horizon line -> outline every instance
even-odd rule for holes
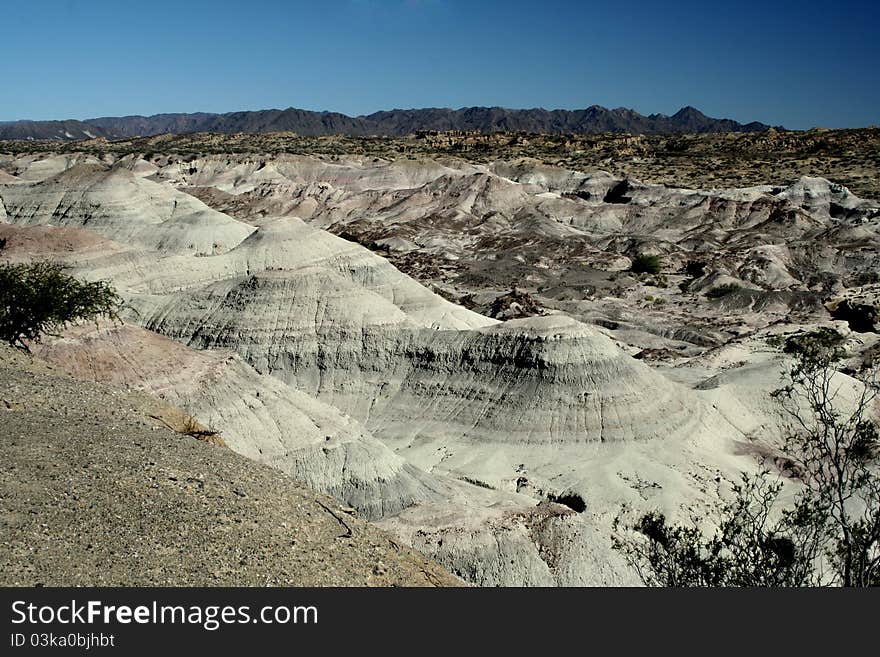
[[[24,118],[10,119],[0,119],[0,124],[21,123],[37,123],[75,121],[82,122],[114,118],[149,118],[172,115],[202,115],[219,116],[233,114],[294,110],[319,114],[334,114],[354,119],[367,118],[376,114],[386,112],[435,110],[456,112],[471,109],[498,109],[515,112],[532,111],[561,112],[577,112],[596,108],[611,111],[623,110],[633,112],[647,118],[656,117],[671,117],[685,110],[692,109],[711,119],[736,121],[742,125],[753,123],[761,123],[771,125],[758,120],[744,122],[727,117],[711,117],[695,106],[688,104],[683,105],[675,112],[671,114],[660,112],[645,113],[631,107],[621,106],[611,108],[601,105],[593,104],[585,107],[569,108],[558,107],[551,109],[542,106],[526,107],[510,107],[499,105],[464,105],[456,108],[447,106],[395,107],[388,109],[379,109],[368,113],[356,114],[349,114],[340,111],[324,109],[320,110],[291,106],[285,108],[275,107],[267,107],[255,109],[239,109],[219,112],[199,110],[191,111],[165,111],[148,114],[105,114],[98,116],[39,119]],[[782,128],[782,124],[770,127]]]

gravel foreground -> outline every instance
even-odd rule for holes
[[[462,582],[327,498],[307,489],[273,469],[241,457],[230,450],[171,431],[158,420],[157,401],[145,395],[76,380],[17,350],[0,348],[0,586],[437,586],[458,585]]]

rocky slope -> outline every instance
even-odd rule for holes
[[[155,416],[155,402],[143,395],[72,379],[14,350],[0,346],[0,398],[2,402],[0,485],[0,579],[5,586],[190,586],[457,585],[460,581],[358,518],[352,516],[331,499],[320,496],[274,470],[219,447],[170,431]]]

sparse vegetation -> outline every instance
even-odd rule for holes
[[[833,328],[821,327],[816,330],[789,336],[784,339],[776,339],[770,341],[772,345],[782,349],[784,353],[795,355],[803,359],[808,359],[814,362],[822,362],[829,366],[844,356],[843,345],[844,337]]]
[[[53,334],[71,323],[82,320],[94,320],[104,317],[116,320],[118,311],[122,308],[122,300],[109,283],[104,281],[84,282],[66,274],[62,265],[45,262],[23,264],[0,264],[0,339],[14,346],[27,350],[27,340],[37,340],[44,334]]]
[[[681,135],[670,148],[668,135],[640,135],[635,147],[630,134],[528,135],[522,133],[440,134],[435,138],[358,136],[307,137],[293,133],[187,134],[169,136],[162,141],[162,154],[174,155],[247,153],[356,154],[393,159],[404,153],[409,157],[453,154],[475,162],[531,157],[548,164],[585,171],[604,168],[617,176],[631,176],[641,180],[698,188],[766,183],[769,178],[792,180],[805,173],[807,164],[819,160],[813,172],[845,185],[856,194],[871,199],[880,195],[877,152],[880,141],[880,127],[855,130],[836,130],[826,133],[820,142],[815,132],[743,133],[733,141],[723,134]],[[155,137],[137,137],[128,139],[49,142],[38,140],[1,141],[0,150],[6,153],[32,153],[51,148],[61,152],[83,152],[97,155],[155,152]]]
[[[662,259],[657,255],[638,254],[632,261],[630,271],[634,273],[640,273],[659,274],[662,268]]]
[[[732,485],[732,499],[720,498],[714,513],[709,519],[693,516],[689,525],[671,525],[660,511],[645,512],[631,527],[623,527],[622,514],[614,520],[613,548],[621,553],[646,585],[672,587],[717,586],[799,586],[813,584],[812,562],[816,555],[817,544],[810,536],[796,530],[799,519],[796,512],[789,512],[773,522],[771,514],[782,487],[780,483],[771,481],[765,472],[755,476],[743,476],[741,481]],[[711,537],[705,536],[703,528],[707,523],[714,523],[716,529]]]
[[[217,435],[218,432],[213,430],[208,430],[201,426],[195,419],[188,415],[184,421],[183,425],[179,430],[179,432],[192,437],[198,437],[210,435]]]
[[[877,176],[863,174],[852,163],[873,158],[880,136],[880,129],[871,128],[864,130],[841,130],[830,133],[819,143],[811,132],[774,134],[744,133],[734,140],[715,134],[683,135],[670,142],[667,135],[640,135],[634,145],[632,135],[614,134],[541,135],[510,132],[440,132],[433,136],[386,137],[374,136],[342,136],[309,137],[290,132],[221,134],[197,133],[170,135],[161,138],[162,153],[191,159],[207,154],[253,153],[356,154],[392,159],[405,152],[410,160],[418,156],[442,156],[453,153],[469,160],[482,162],[531,156],[545,163],[587,171],[606,166],[616,175],[701,188],[710,180],[732,184],[740,180],[758,184],[766,182],[770,162],[775,176],[781,179],[794,178],[801,174],[805,158],[821,157],[824,174],[869,197],[877,196]],[[21,140],[0,142],[0,150],[11,153],[31,153],[50,148],[63,152],[86,152],[100,157],[110,153],[118,155],[147,152],[156,157],[157,137],[136,137],[128,139],[47,142]],[[783,161],[790,163],[783,172],[778,168]],[[847,152],[848,158],[838,157],[841,152]],[[684,151],[674,143],[687,145]],[[765,157],[755,158],[756,152],[761,152]]]
[[[765,470],[754,476],[742,475],[741,482],[733,485],[731,500],[720,494],[714,512],[705,517],[693,515],[689,525],[673,525],[658,511],[646,513],[628,526],[620,515],[615,519],[612,543],[648,586],[787,586],[834,585],[847,587],[880,585],[880,476],[877,465],[880,435],[869,410],[879,392],[875,371],[863,372],[856,383],[856,399],[844,404],[835,365],[843,355],[839,335],[826,329],[785,341],[783,350],[796,356],[788,374],[789,384],[773,393],[795,425],[783,448],[785,473],[802,488],[789,508],[777,508],[784,481]],[[705,535],[706,525],[716,527],[710,538]]]
[[[877,458],[880,453],[880,434],[871,410],[880,390],[875,367],[855,373],[855,398],[846,401],[846,383],[840,381],[835,365],[846,355],[841,346],[842,339],[826,329],[815,332],[794,351],[796,358],[788,373],[790,383],[775,392],[774,396],[794,423],[794,430],[785,443],[784,450],[791,462],[790,474],[805,487],[799,499],[802,514],[799,523],[819,536],[830,572],[821,579],[843,586],[880,586],[880,475]]]

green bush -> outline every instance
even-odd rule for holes
[[[767,470],[752,476],[742,475],[741,480],[732,484],[732,495],[718,498],[711,517],[716,530],[707,536],[701,529],[702,519],[694,516],[688,524],[671,524],[660,510],[646,512],[630,525],[622,517],[630,510],[626,507],[613,521],[612,547],[621,554],[646,585],[665,587],[745,586],[807,586],[814,583],[813,561],[817,553],[816,546],[795,540],[801,525],[795,511],[783,512],[779,518],[772,518],[783,484],[772,480]]]
[[[877,467],[880,450],[880,430],[871,411],[880,393],[876,369],[856,373],[858,397],[848,405],[840,402],[837,370],[847,353],[839,346],[844,339],[831,330],[825,329],[774,342],[794,357],[787,374],[787,385],[770,394],[792,422],[776,459],[777,473],[765,469],[754,475],[743,474],[726,495],[719,486],[718,496],[705,515],[693,511],[689,522],[673,525],[660,510],[645,512],[630,522],[632,507],[625,507],[613,522],[612,547],[619,552],[647,586],[815,586],[880,587],[880,472]],[[781,495],[784,479],[795,480],[799,485],[794,497]]]
[[[844,354],[842,346],[845,340],[843,336],[835,330],[827,327],[821,327],[814,331],[801,333],[787,338],[781,344],[773,344],[773,346],[781,346],[784,353],[815,358],[826,355],[830,362],[841,359]]]
[[[630,271],[634,273],[642,273],[659,274],[662,267],[662,261],[659,255],[654,255],[638,254],[632,261]]]
[[[52,334],[62,329],[70,323],[82,320],[95,320],[101,317],[117,319],[117,312],[122,306],[122,299],[106,281],[88,282],[80,281],[64,273],[64,269],[61,265],[45,262],[23,264],[0,264],[0,340],[27,350],[26,340],[39,340],[41,334]]]

